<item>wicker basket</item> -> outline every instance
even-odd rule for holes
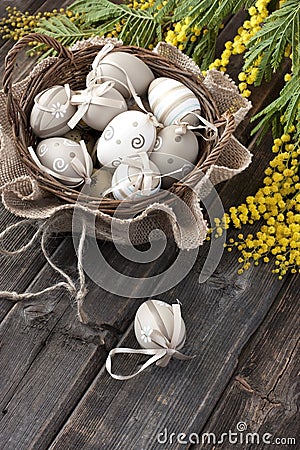
[[[99,44],[71,51],[52,38],[39,34],[31,34],[21,39],[11,50],[7,55],[3,80],[4,91],[7,96],[7,112],[12,127],[15,145],[24,164],[30,173],[37,181],[41,188],[69,203],[76,203],[78,196],[78,191],[64,185],[49,175],[40,170],[34,163],[29,155],[28,146],[36,146],[37,140],[29,127],[29,119],[35,96],[40,92],[56,84],[62,84],[69,83],[72,90],[84,89],[87,74],[94,59],[103,46]],[[192,90],[199,100],[201,107],[201,115],[218,128],[219,136],[213,141],[207,141],[201,140],[199,159],[194,169],[182,180],[173,184],[170,191],[183,199],[187,189],[196,185],[209,167],[216,162],[222,150],[229,140],[235,128],[235,123],[232,114],[225,112],[221,118],[213,99],[201,80],[196,75],[170,63],[166,58],[154,52],[133,46],[120,46],[111,51],[128,52],[143,60],[150,68],[156,77],[168,77],[176,79]],[[18,101],[13,94],[13,75],[14,67],[18,54],[28,43],[33,41],[41,42],[58,51],[59,57],[49,68],[37,77],[32,78],[24,96]],[[118,214],[125,217],[128,206],[133,210],[140,211],[153,202],[172,202],[172,197],[166,191],[162,191],[157,194],[146,199],[135,201],[127,201],[123,208],[119,201],[108,197],[101,200],[100,210],[105,213],[113,215],[118,207]],[[90,197],[85,197],[86,202],[94,204],[100,200]]]

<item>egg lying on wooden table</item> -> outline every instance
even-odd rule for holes
[[[172,177],[171,175],[162,177],[162,187],[166,189],[169,188],[174,181],[181,179],[192,170],[197,160],[198,154],[198,142],[196,136],[192,131],[187,129],[184,134],[180,134],[180,127],[177,125],[170,125],[159,131],[154,148],[150,155],[150,160],[154,162],[162,175],[166,175],[172,172],[178,172]]]
[[[71,105],[70,100],[71,91],[69,90],[68,86],[63,86],[57,85],[45,90],[36,96],[34,100],[34,105],[31,112],[30,119],[30,125],[35,135],[41,138],[44,138],[63,135],[71,129],[68,125],[68,122],[75,113],[77,109],[75,105]]]
[[[160,332],[170,343],[172,338],[174,329],[174,313],[171,305],[159,300],[148,300],[141,305],[137,311],[134,323],[134,329],[137,340],[142,348],[150,349],[157,348],[161,348],[161,346],[157,344],[151,334],[156,331]],[[185,343],[186,335],[186,328],[183,320],[181,317],[180,329],[177,347],[177,349],[181,349]]]
[[[166,126],[173,124],[176,121],[180,119],[194,126],[198,125],[198,119],[192,112],[200,114],[201,107],[199,101],[193,92],[183,84],[177,80],[165,77],[161,77],[153,80],[150,85],[148,91],[148,98],[150,107],[156,118]]]
[[[107,125],[97,143],[97,154],[99,162],[104,166],[111,167],[117,167],[121,162],[122,157],[133,155],[142,152],[148,152],[152,150],[156,139],[156,127],[151,117],[147,114],[137,111],[127,111],[117,116]]]
[[[93,72],[90,73],[87,78],[87,84],[96,82],[100,83],[104,81],[111,80],[115,81],[115,87],[125,98],[129,98],[132,96],[130,87],[128,84],[128,78],[136,93],[140,96],[144,95],[147,91],[149,85],[154,78],[154,75],[150,68],[139,58],[127,52],[114,51],[109,53],[100,60],[98,65]]]
[[[92,160],[85,147],[78,143],[68,139],[60,137],[44,139],[38,145],[36,151],[36,156],[34,159],[41,169],[50,175],[56,178],[66,185],[71,186],[76,186],[86,182],[90,182],[90,178],[93,168]]]

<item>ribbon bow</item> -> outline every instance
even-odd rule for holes
[[[122,85],[133,99],[140,109],[147,114],[149,118],[153,123],[155,127],[163,128],[163,124],[159,123],[153,114],[148,112],[145,107],[141,99],[137,93],[127,73],[120,65],[116,63],[111,61],[107,62],[104,61],[102,64],[112,66],[118,69],[124,75],[126,80],[126,84],[119,80],[109,77],[109,80],[117,82]],[[109,43],[104,46],[99,52],[95,58],[92,65],[92,70],[87,76],[86,81],[86,85],[89,87],[104,83],[103,81],[105,78],[102,73],[101,64],[100,64],[103,58],[114,48],[113,44]]]
[[[181,343],[179,342],[181,327],[181,313],[180,304],[178,303],[172,305],[173,313],[173,334],[170,341],[163,333],[160,329],[154,330],[150,333],[151,340],[161,348],[144,349],[116,348],[110,351],[106,361],[106,368],[108,372],[114,379],[121,380],[127,380],[133,378],[146,369],[146,368],[155,363],[157,366],[164,367],[170,362],[171,358],[182,360],[189,360],[194,358],[196,356],[187,356],[177,350],[177,346]],[[112,372],[112,357],[117,354],[139,354],[152,356],[148,361],[141,366],[137,371],[130,375],[117,375]]]
[[[60,174],[45,166],[41,163],[34,150],[33,147],[28,147],[29,152],[31,157],[40,170],[52,176],[57,179],[61,180],[64,184],[70,187],[77,187],[84,183],[89,184],[91,183],[91,179],[90,175],[92,170],[90,157],[84,141],[81,140],[79,143],[81,147],[84,158],[84,165],[76,155],[71,161],[70,164],[74,170],[78,175],[78,177],[71,177]]]
[[[121,163],[135,168],[140,169],[140,173],[135,175],[135,179],[131,180],[127,178],[121,181],[105,191],[102,195],[103,197],[120,189],[122,190],[123,187],[130,187],[132,194],[139,192],[142,192],[142,195],[150,195],[152,191],[153,178],[156,178],[158,174],[151,169],[150,165],[150,161],[148,156],[146,152],[140,152],[140,153],[133,155],[128,156],[121,158]]]
[[[123,101],[109,98],[102,97],[113,88],[115,84],[114,81],[110,80],[98,85],[92,85],[88,87],[82,91],[76,91],[74,95],[71,96],[70,104],[78,106],[77,112],[73,116],[68,122],[68,126],[73,129],[82,118],[88,110],[88,109],[91,104],[121,109],[123,105]]]
[[[193,111],[189,113],[197,117],[200,123],[196,126],[192,126],[187,122],[181,121],[186,114],[186,113],[178,119],[173,123],[179,127],[175,129],[175,134],[181,135],[186,134],[187,130],[195,131],[195,134],[200,135],[204,140],[209,141],[216,139],[218,136],[218,132],[217,127],[195,112]],[[209,136],[205,136],[201,133],[196,130],[203,130],[207,132]]]

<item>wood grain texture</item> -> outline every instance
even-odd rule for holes
[[[186,321],[188,342],[184,350],[187,354],[196,354],[197,358],[188,362],[173,361],[165,370],[153,366],[135,379],[125,382],[112,380],[105,371],[101,372],[51,447],[51,450],[61,450],[65,448],[83,448],[88,449],[97,448],[120,449],[157,449],[156,435],[167,427],[170,432],[176,431],[189,433],[202,427],[225,387],[236,366],[239,354],[248,339],[260,324],[283,285],[271,275],[268,267],[263,267],[258,271],[253,269],[241,276],[236,274],[237,267],[227,253],[223,258],[217,273],[204,284],[199,285],[197,271],[193,270],[189,275],[169,296],[169,301],[179,298],[183,303],[183,315]],[[115,363],[115,372],[131,373],[136,359],[126,358]],[[119,345],[123,347],[137,347],[131,328]],[[103,393],[105,399],[99,402],[99,392]],[[167,448],[178,448],[174,445]],[[94,429],[91,433],[91,423]]]
[[[82,308],[90,326],[79,324],[69,298],[64,292],[56,292],[57,308],[46,317],[25,322],[23,308],[34,302],[12,306],[5,301],[1,302],[0,349],[1,396],[0,433],[0,447],[6,450],[96,450],[107,449],[142,450],[183,448],[175,443],[166,447],[157,443],[157,434],[167,428],[169,433],[185,433],[234,428],[243,417],[251,428],[284,436],[292,436],[295,432],[296,390],[295,386],[296,358],[294,353],[297,311],[291,297],[300,287],[289,279],[280,282],[266,265],[251,269],[241,276],[237,275],[237,254],[224,253],[218,269],[206,283],[200,285],[198,280],[208,249],[208,244],[201,248],[197,261],[190,273],[181,283],[158,297],[170,302],[179,297],[183,304],[182,310],[187,327],[187,343],[183,352],[197,356],[190,362],[174,361],[165,369],[153,366],[134,380],[123,382],[111,380],[104,367],[107,350],[116,345],[138,347],[131,327],[135,312],[146,296],[142,278],[164,271],[173,264],[179,252],[170,242],[163,255],[152,264],[136,264],[121,256],[111,243],[100,243],[100,251],[111,266],[120,273],[141,278],[140,283],[127,298],[109,293],[88,279],[89,292]],[[243,142],[249,143],[254,156],[252,165],[242,174],[218,188],[225,208],[241,202],[261,185],[264,170],[271,156],[272,139],[269,134],[258,146],[250,134],[249,116],[236,132]],[[30,254],[1,263],[0,287],[37,290],[56,281],[57,277],[43,261],[37,244]],[[65,239],[55,253],[55,261],[75,278],[76,274],[76,260],[71,239]],[[254,91],[252,114],[276,96],[282,83],[282,75],[277,75],[272,83]],[[227,24],[220,36],[218,45],[232,38],[243,19],[242,13]],[[132,358],[116,359],[113,370],[128,374],[143,360]],[[23,78],[33,61],[22,55],[16,70],[16,79]],[[70,2],[32,2],[36,8],[52,9]],[[240,68],[240,62],[237,56],[229,70],[234,79]],[[0,60],[2,62],[10,43],[0,47]],[[95,273],[103,270],[103,277],[110,275],[101,265],[94,264]],[[122,288],[121,277],[115,276],[115,287]],[[4,213],[0,218],[0,225],[4,226],[8,216]],[[16,237],[16,243],[21,242],[26,233]]]
[[[79,324],[76,314],[76,308],[72,306],[69,296],[63,291],[57,291],[53,299],[57,304],[55,310],[47,316],[26,322],[23,311],[23,305],[18,304],[9,313],[3,321],[0,328],[1,350],[0,348],[1,395],[0,440],[2,449],[44,449],[59,429],[95,376],[105,359],[105,353],[101,333],[96,334]],[[54,258],[64,262],[64,269],[72,274],[72,264],[75,258],[70,239],[58,248]],[[31,288],[40,289],[57,281],[57,275],[50,272],[46,266],[40,273],[38,278]],[[35,305],[35,302],[26,302],[24,306]]]
[[[238,432],[236,427],[239,422],[245,422],[248,433],[258,433],[260,439],[257,447],[245,443],[246,431],[242,436],[244,443],[236,448],[243,449],[257,448],[261,449],[290,448],[297,448],[297,443],[299,436],[299,379],[298,375],[299,367],[299,301],[300,280],[294,277],[285,287],[261,326],[249,342],[239,358],[239,363],[234,375],[222,396],[212,415],[199,434],[206,432],[213,432],[219,438],[223,432],[231,431]],[[268,433],[273,436],[268,438],[273,445],[264,444],[262,438],[264,433]],[[191,447],[191,449],[205,449],[210,448],[207,443]],[[224,440],[224,444],[214,445],[215,450],[224,449],[229,440]],[[287,439],[296,439],[295,444],[293,440],[287,441]]]

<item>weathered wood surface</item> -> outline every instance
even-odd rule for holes
[[[296,437],[296,372],[297,368],[296,347],[299,324],[297,302],[299,283],[292,276],[280,282],[265,265],[250,270],[241,276],[237,274],[237,255],[225,253],[217,270],[207,282],[199,284],[198,279],[208,248],[206,244],[201,250],[193,269],[181,283],[158,297],[170,302],[177,298],[181,300],[188,333],[185,353],[197,355],[191,362],[174,361],[166,368],[151,367],[137,378],[126,382],[111,380],[104,368],[107,350],[118,344],[137,348],[132,329],[134,314],[142,299],[126,298],[109,293],[88,281],[89,292],[83,308],[90,327],[79,324],[74,305],[65,291],[57,291],[52,298],[57,304],[53,312],[43,318],[28,319],[25,308],[46,302],[47,298],[14,305],[5,299],[0,301],[0,366],[1,382],[0,447],[11,450],[44,449],[59,450],[139,449],[184,448],[172,437],[172,443],[160,444],[156,434],[167,428],[169,434],[213,432],[217,435],[235,428],[238,422],[244,421],[250,430],[282,437]],[[60,280],[44,261],[37,242],[30,254],[1,258],[0,287],[5,289],[37,291]],[[219,190],[225,209],[243,200],[260,186],[264,170],[271,155],[271,138],[268,134],[259,146],[249,135],[251,126],[248,119],[237,130],[238,137],[249,146],[254,155],[253,163],[245,173],[222,185]],[[174,245],[169,244],[163,256],[153,264],[138,264],[125,261],[111,243],[100,243],[100,250],[114,268],[129,276],[148,277],[171,266],[178,254]],[[55,262],[76,278],[76,260],[71,238],[55,238],[49,244]],[[282,77],[277,75],[272,84],[256,90],[252,98],[255,112],[267,104],[281,87]],[[229,22],[221,34],[219,44],[232,37],[243,18],[242,14]],[[116,359],[115,370],[125,372],[133,369],[138,359]],[[27,8],[48,10],[68,2],[28,2]],[[22,56],[16,71],[16,79],[22,78],[33,62]],[[15,219],[1,209],[1,230]],[[15,245],[21,244],[26,236],[25,230],[15,236]],[[1,62],[11,44],[5,42],[0,49]],[[238,70],[238,57],[229,71],[235,77]],[[254,444],[251,449],[272,448]],[[143,296],[142,281],[138,289]],[[8,1],[0,5],[1,12]]]

